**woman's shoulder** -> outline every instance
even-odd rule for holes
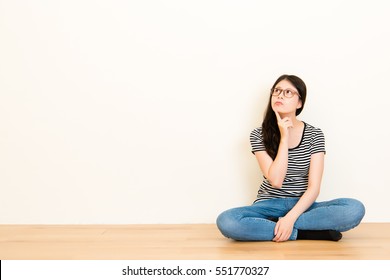
[[[304,121],[305,127],[305,131],[309,133],[306,133],[312,136],[321,135],[323,137],[324,134],[323,133],[322,129],[318,127],[305,122]]]
[[[261,136],[262,134],[262,127],[260,126],[261,127],[257,127],[252,130],[250,134],[252,136]]]
[[[318,131],[322,131],[321,128],[318,127],[310,124],[306,122],[303,122],[305,126],[305,129],[318,132]]]

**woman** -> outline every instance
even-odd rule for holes
[[[272,88],[269,101],[262,126],[251,131],[250,139],[252,147],[252,152],[256,157],[264,178],[258,192],[257,198],[252,205],[227,210],[217,217],[217,226],[223,235],[231,239],[246,241],[269,240],[280,242],[288,240],[305,239],[339,241],[342,237],[342,232],[352,229],[359,224],[365,213],[365,208],[360,201],[349,198],[343,198],[322,202],[315,202],[319,194],[324,165],[325,145],[324,135],[321,130],[297,119],[304,106],[306,97],[306,85],[299,77],[292,75],[283,75],[276,80]]]

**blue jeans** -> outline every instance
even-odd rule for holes
[[[278,217],[284,217],[294,206],[298,202],[299,198],[276,198],[274,199],[263,200],[248,206],[235,208],[225,211],[218,216],[217,221],[217,225],[219,229],[224,236],[235,240],[248,241],[272,240],[274,237],[274,230]],[[288,240],[296,240],[297,236],[298,230],[334,230],[342,232],[349,230],[357,226],[361,221],[365,213],[365,207],[361,202],[355,199],[347,198],[340,198],[329,201],[319,202],[314,202],[311,207],[299,216],[294,225],[293,232]]]

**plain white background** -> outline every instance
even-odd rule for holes
[[[386,1],[178,1],[73,0],[61,1],[44,1],[0,0],[0,223],[14,224],[163,223],[213,223],[220,212],[228,208],[250,204],[255,199],[262,177],[255,158],[250,151],[249,134],[253,128],[260,126],[271,86],[278,76],[286,73],[298,75],[307,83],[308,97],[301,119],[324,130],[326,138],[327,155],[320,200],[342,197],[353,197],[361,200],[366,206],[365,222],[390,222],[389,195],[389,119],[390,30],[389,5]]]

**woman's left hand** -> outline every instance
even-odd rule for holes
[[[280,242],[287,241],[290,237],[292,233],[295,220],[287,217],[286,215],[285,217],[281,217],[276,224],[274,231],[274,236],[275,234],[273,241],[278,242]]]

